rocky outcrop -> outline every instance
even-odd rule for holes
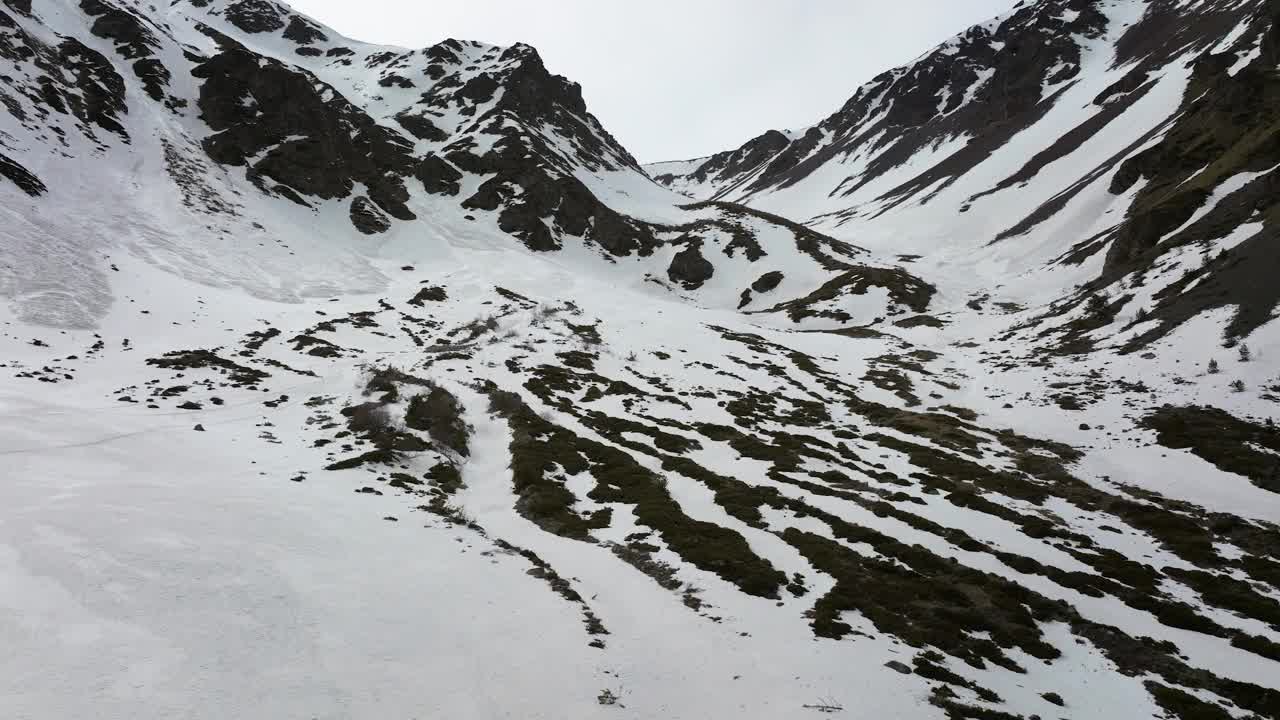
[[[350,217],[353,225],[361,232],[367,235],[372,235],[386,232],[390,227],[390,222],[382,211],[366,197],[358,196],[352,200],[350,208]]]
[[[326,42],[330,39],[322,30],[313,23],[300,16],[293,15],[290,20],[282,36],[300,45],[310,45],[317,42]]]
[[[810,177],[817,169],[857,151],[872,158],[864,170],[832,191],[846,197],[940,141],[965,135],[973,139],[957,152],[884,193],[884,199],[898,202],[947,187],[1043,116],[1080,70],[1081,41],[1098,37],[1107,25],[1096,0],[1046,0],[1026,4],[995,25],[979,25],[907,67],[885,72],[858,90],[839,110],[798,137],[783,144],[781,133],[767,133],[732,152],[714,155],[687,177],[697,184],[714,178],[712,197],[733,186],[735,196],[746,197],[765,190],[790,187]],[[675,178],[662,178],[671,185]]]
[[[1105,273],[1110,275],[1130,269],[1158,246],[1166,235],[1184,224],[1223,180],[1240,173],[1268,171],[1280,164],[1280,81],[1273,70],[1280,62],[1280,29],[1273,24],[1280,15],[1280,4],[1273,4],[1273,17],[1262,18],[1234,44],[1234,51],[1205,56],[1197,62],[1179,114],[1157,143],[1121,163],[1109,188],[1113,194],[1122,194],[1144,177],[1147,181],[1134,202],[1129,216],[1107,253]],[[1219,217],[1217,224],[1222,230],[1239,225],[1254,214],[1266,214],[1272,203],[1242,203],[1230,217]],[[1254,61],[1230,74],[1237,57],[1256,43],[1261,51]],[[1170,238],[1161,250],[1194,238],[1192,237]],[[1206,231],[1192,234],[1203,240]]]
[[[34,197],[45,193],[47,188],[39,178],[12,159],[0,153],[0,176],[7,178],[27,194]]]
[[[414,176],[420,181],[427,192],[432,194],[447,195],[457,195],[460,191],[460,181],[463,176],[461,172],[448,162],[433,154],[429,154],[414,168]]]
[[[681,179],[701,185],[721,178],[732,180],[745,176],[773,158],[789,144],[789,137],[776,130],[771,130],[743,144],[735,150],[718,153],[709,157],[692,172]],[[677,178],[674,174],[660,174],[653,177],[656,182],[670,186],[676,184]]]
[[[41,90],[47,105],[59,112],[69,112],[81,121],[81,127],[91,133],[91,124],[127,139],[128,135],[119,118],[129,112],[125,97],[125,81],[106,57],[73,38],[67,38],[60,43],[56,52],[57,64],[63,72],[41,78]],[[64,78],[71,76],[70,86],[57,87],[58,82],[54,77]]]
[[[119,55],[128,60],[133,60],[132,68],[135,75],[142,81],[145,91],[154,100],[163,100],[171,78],[170,72],[155,55],[155,50],[160,46],[156,36],[143,20],[133,13],[103,0],[81,0],[80,9],[88,15],[96,18],[90,31],[96,36],[112,40]]]
[[[595,243],[612,255],[623,256],[632,254],[649,255],[659,243],[651,227],[620,214],[599,201],[582,182],[571,176],[558,176],[539,166],[530,167],[523,159],[513,159],[511,166],[498,169],[495,175],[480,186],[475,194],[463,202],[463,208],[499,211],[498,222],[500,229],[521,239],[530,250],[545,251],[559,249],[560,241],[551,229]]]
[[[12,117],[31,130],[41,132],[56,124],[58,128],[52,131],[61,134],[65,129],[52,119],[58,115],[75,119],[69,125],[90,139],[102,143],[106,140],[97,133],[103,129],[127,141],[129,136],[120,119],[128,112],[125,81],[110,60],[75,37],[61,37],[56,45],[47,44],[7,13],[0,11],[0,59],[6,63],[6,70],[0,77],[5,87],[0,92],[0,102]]]
[[[270,0],[240,0],[225,8],[225,18],[233,25],[244,32],[252,34],[275,32],[286,26],[283,16],[287,14]]]
[[[210,30],[222,43],[223,51],[196,66],[192,73],[205,81],[200,88],[199,106],[203,120],[216,132],[202,142],[211,159],[223,164],[248,167],[249,177],[262,185],[265,178],[321,200],[349,197],[357,182],[369,187],[369,198],[389,215],[402,219],[414,219],[404,202],[408,196],[403,180],[418,164],[411,154],[412,146],[395,132],[377,123],[329,86],[304,71],[252,53],[234,41]]]
[[[771,271],[764,274],[751,284],[751,288],[754,292],[761,293],[769,292],[777,288],[784,278],[784,274],[780,271]]]
[[[679,284],[687,290],[694,290],[700,287],[714,275],[714,266],[701,255],[701,242],[696,240],[690,240],[686,247],[674,256],[667,272],[670,280]]]
[[[449,139],[450,135],[435,125],[429,117],[423,112],[403,111],[395,116],[395,121],[416,138],[436,142],[442,142]]]

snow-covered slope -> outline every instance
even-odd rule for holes
[[[1274,148],[1277,41],[1274,4],[1260,0],[1216,0],[1212,2],[1051,0],[1029,3],[956,37],[907,66],[884,73],[856,92],[840,110],[789,143],[772,133],[685,169],[649,168],[657,181],[697,198],[730,200],[797,219],[880,252],[924,255],[942,273],[955,262],[990,264],[992,270],[972,277],[971,291],[1033,306],[1062,299],[1048,318],[1036,317],[1029,327],[1063,345],[1079,348],[1083,338],[1063,329],[1086,302],[1103,302],[1111,319],[1099,333],[1135,352],[1207,310],[1235,308],[1223,339],[1235,343],[1271,318],[1280,297],[1262,277],[1275,270],[1272,179],[1280,161]]]
[[[765,135],[740,150],[646,172],[588,111],[575,84],[548,72],[534,50],[450,40],[420,51],[361,44],[269,0],[183,0],[162,6],[116,0],[2,0],[0,17],[0,599],[0,718],[579,717],[1225,718],[1280,717],[1280,437],[1270,420],[1280,396],[1280,335],[1263,270],[1278,257],[1268,235],[1273,29],[1263,4],[1055,0],[1026,5],[858,93],[845,116],[817,126],[826,160],[769,170],[810,136]],[[1114,103],[1126,108],[1004,189],[975,198],[1022,166],[1050,136]],[[941,162],[1001,108],[1009,113],[1006,141],[972,163]],[[912,119],[908,106],[940,82],[959,83],[938,112]],[[932,171],[927,189],[889,191]],[[1043,205],[1024,230],[995,240]]]
[[[94,259],[115,248],[150,257],[199,283],[238,286],[259,297],[286,301],[384,288],[387,279],[367,262],[376,253],[431,252],[434,244],[423,230],[508,244],[512,235],[533,251],[551,252],[593,274],[621,264],[626,278],[697,298],[708,305],[736,307],[749,284],[768,271],[785,271],[796,296],[843,271],[858,253],[841,243],[740,211],[679,207],[688,200],[655,186],[586,109],[577,85],[549,73],[531,47],[498,48],[451,40],[417,51],[358,44],[266,0],[225,3],[175,3],[161,14],[144,5],[90,1],[51,3],[5,16],[5,50],[15,72],[7,77],[4,153],[6,172],[9,247],[19,259],[0,274],[0,297],[10,298],[23,319],[74,327],[90,327],[104,310],[108,290]],[[87,213],[33,213],[32,207],[94,207]]]

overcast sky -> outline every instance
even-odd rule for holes
[[[508,45],[520,41],[536,46],[551,71],[581,83],[588,108],[642,162],[691,158],[734,147],[766,130],[808,127],[837,109],[862,83],[882,71],[910,61],[934,45],[1013,6],[1017,0],[555,0],[291,0],[290,5],[356,40],[421,48],[451,37]]]

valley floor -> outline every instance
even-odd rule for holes
[[[1261,417],[1275,408],[1262,361],[1217,375],[1110,354],[1048,361],[1019,340],[991,341],[1017,318],[1003,310],[967,308],[971,293],[945,289],[943,326],[838,333],[800,332],[748,314],[695,308],[639,289],[596,282],[523,251],[460,249],[426,267],[382,262],[386,292],[288,304],[254,300],[235,290],[194,286],[127,255],[112,259],[140,295],[119,297],[97,331],[60,331],[4,320],[0,369],[0,645],[0,715],[9,718],[811,717],[838,706],[846,717],[968,717],[984,708],[1024,716],[1128,719],[1226,705],[1232,717],[1273,713],[1280,666],[1280,490],[1263,474],[1227,472],[1189,450],[1161,447],[1143,423],[1167,396]],[[1195,358],[1200,340],[1189,325],[1160,357]],[[1240,454],[1276,454],[1254,440],[1239,441]],[[1260,359],[1280,352],[1280,336],[1255,347]],[[1247,394],[1226,392],[1239,374],[1250,374]],[[425,421],[414,412],[416,397],[435,408]]]

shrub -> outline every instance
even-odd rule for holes
[[[1088,297],[1087,304],[1087,309],[1090,315],[1097,316],[1105,316],[1109,314],[1105,296],[1094,294]]]
[[[362,403],[349,409],[343,414],[349,414],[348,427],[354,432],[375,435],[382,431],[389,429],[391,425],[391,417],[386,407],[378,403]]]
[[[516,393],[495,388],[489,391],[489,405],[488,410],[491,414],[506,418],[513,416],[525,407],[524,403],[520,395]]]
[[[463,456],[469,455],[468,441],[471,429],[462,418],[463,408],[457,399],[449,391],[437,386],[432,386],[429,392],[416,395],[411,399],[406,413],[405,422],[410,428],[426,431],[433,441],[450,449]]]

